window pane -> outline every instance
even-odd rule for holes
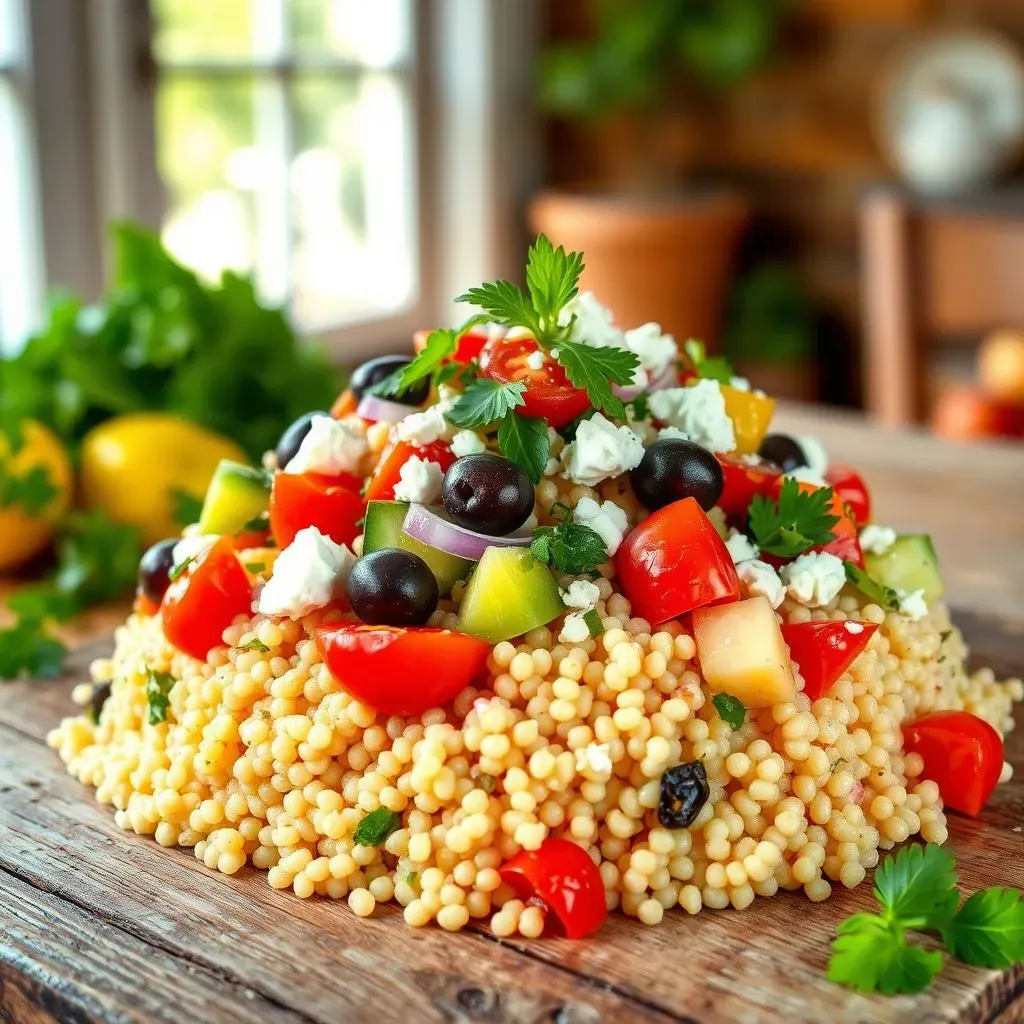
[[[154,29],[153,47],[158,63],[200,59],[224,59],[250,57],[254,50],[254,14],[258,12],[253,4],[262,0],[151,0]]]
[[[409,27],[411,22],[410,0],[287,0],[291,46],[300,54],[332,54],[375,68],[385,68],[405,59],[410,49]]]
[[[395,313],[413,304],[416,292],[412,149],[409,103],[400,79],[384,74],[368,73],[353,81],[303,76],[296,81],[293,96],[295,120],[295,157],[291,166],[294,236],[292,276],[293,309],[300,322],[311,326],[348,321],[384,312]]]

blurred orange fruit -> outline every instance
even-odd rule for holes
[[[1024,330],[1003,329],[992,333],[985,340],[978,355],[978,376],[983,389],[991,396],[1004,402],[1024,405]]]
[[[997,437],[1024,437],[1024,405],[1018,406],[995,399],[978,389],[970,386],[957,386],[942,392],[937,399],[931,421],[932,430],[940,436],[956,440],[966,440]]]

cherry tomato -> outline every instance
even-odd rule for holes
[[[999,780],[1004,765],[1004,750],[1002,737],[987,721],[965,711],[940,711],[925,715],[903,728],[904,750],[919,754],[924,762],[923,777],[936,783],[946,806],[976,817],[985,805]]]
[[[230,537],[223,536],[203,553],[197,556],[183,573],[170,583],[162,601],[163,629],[169,642],[194,658],[205,661],[211,649],[222,644],[222,633],[238,615],[251,613],[252,585],[236,554]]]
[[[429,709],[446,705],[484,670],[491,645],[477,638],[450,630],[426,627],[405,628],[343,624],[319,627],[315,631],[315,638],[321,657],[332,675],[349,695],[376,711],[386,715],[416,716]]]
[[[525,382],[524,404],[516,409],[522,416],[543,418],[553,427],[558,428],[568,423],[592,406],[586,391],[574,388],[557,362],[547,356],[541,369],[530,368],[527,358],[540,350],[537,342],[530,338],[518,338],[511,340],[500,338],[489,341],[480,354],[480,375],[502,383]]]
[[[738,600],[740,593],[739,581],[733,561],[725,545],[707,516],[694,498],[685,498],[655,511],[626,537],[616,555],[616,566],[619,583],[632,605],[634,615],[645,618],[655,625],[680,616],[699,607]]]
[[[394,500],[394,487],[401,480],[401,470],[407,461],[414,456],[424,461],[436,462],[444,472],[454,463],[455,457],[446,443],[437,441],[424,445],[403,441],[394,441],[383,453],[374,472],[370,478],[365,495],[367,501],[378,500]]]
[[[259,548],[267,546],[271,539],[271,532],[269,529],[261,530],[246,530],[244,529],[233,535],[233,545],[235,549],[240,551],[253,548]]]
[[[871,506],[870,494],[861,475],[851,467],[841,464],[831,464],[824,475],[827,482],[834,487],[835,491],[846,504],[858,526],[862,526],[870,522]]]
[[[312,526],[339,544],[350,544],[361,531],[357,523],[365,513],[365,502],[359,495],[360,478],[349,474],[330,476],[314,473],[294,474],[280,472],[275,475],[270,496],[270,524],[273,537],[279,548],[286,548],[301,529]]]
[[[160,602],[154,600],[138,589],[133,604],[133,611],[138,614],[151,617],[157,614],[160,609]]]
[[[463,364],[467,364],[479,356],[482,349],[493,336],[485,330],[471,330],[467,331],[458,338],[456,352],[450,357],[451,361]],[[414,333],[414,349],[417,354],[422,351],[431,332],[430,330],[421,330]]]
[[[766,462],[751,464],[739,456],[728,454],[716,454],[723,471],[724,484],[723,491],[718,503],[729,519],[743,523],[747,522],[749,505],[756,495],[774,496],[782,473],[774,464]]]
[[[502,881],[510,886],[521,900],[539,899],[545,903],[555,920],[566,937],[573,939],[583,938],[598,929],[607,916],[605,891],[601,875],[587,852],[579,846],[565,839],[547,838],[536,851],[521,850],[499,869]]]
[[[350,389],[346,388],[339,395],[330,409],[330,415],[336,419],[341,419],[347,416],[354,414],[358,406],[358,399]]]
[[[804,681],[804,692],[812,702],[825,695],[865,648],[877,629],[877,625],[869,622],[853,622],[827,621],[786,624],[781,625],[782,635],[790,650],[791,659],[799,668]]]

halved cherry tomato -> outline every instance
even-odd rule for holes
[[[566,425],[592,406],[586,391],[574,388],[561,367],[555,360],[547,356],[541,369],[533,369],[526,360],[540,349],[536,341],[530,338],[518,338],[510,340],[499,338],[487,342],[480,355],[480,375],[502,383],[523,382],[526,386],[523,405],[516,409],[522,416],[543,418],[554,428]]]
[[[157,614],[160,609],[160,603],[147,596],[141,589],[137,589],[133,605],[133,611],[138,614],[151,617]]]
[[[940,711],[925,715],[903,728],[904,750],[919,754],[924,762],[923,777],[937,783],[944,805],[976,817],[991,795],[1002,773],[1004,761],[1004,742],[996,729],[984,720],[965,711]]]
[[[456,352],[450,357],[452,361],[463,364],[467,364],[479,356],[482,349],[493,336],[486,331],[470,329],[458,338]],[[430,330],[421,330],[414,333],[414,350],[417,354],[422,351],[431,332]]]
[[[167,641],[198,660],[205,660],[211,649],[222,644],[222,633],[238,615],[251,613],[252,587],[247,574],[236,554],[230,537],[224,536],[195,558],[186,570],[170,583],[162,601],[163,628]]]
[[[350,389],[345,388],[338,396],[330,410],[330,415],[336,419],[341,419],[354,413],[358,406],[358,398]]]
[[[523,901],[533,898],[542,900],[551,912],[546,921],[551,922],[552,915],[566,937],[573,939],[583,938],[598,929],[608,915],[604,886],[600,873],[587,852],[575,843],[559,838],[547,838],[537,850],[521,850],[498,870],[502,881],[510,886]]]
[[[686,498],[658,509],[626,536],[616,555],[616,566],[619,583],[632,605],[634,615],[645,618],[655,625],[680,616],[699,607],[738,600],[740,593],[739,581],[733,561],[724,543],[705,513],[694,498]]]
[[[718,503],[730,520],[743,523],[747,522],[749,505],[756,495],[775,496],[781,473],[778,467],[769,462],[751,463],[736,455],[726,454],[715,454],[722,468],[724,482],[723,491]]]
[[[867,646],[878,627],[875,623],[855,621],[827,621],[783,624],[781,628],[782,634],[790,650],[791,659],[799,668],[804,681],[804,692],[812,702],[825,695]]]
[[[301,529],[312,526],[339,544],[350,544],[361,531],[357,524],[365,512],[365,501],[359,495],[360,478],[350,474],[331,476],[313,473],[295,474],[280,472],[274,476],[269,505],[271,532],[279,548],[286,548]]]
[[[394,499],[394,489],[401,479],[401,470],[407,461],[414,456],[424,461],[436,462],[444,472],[454,463],[455,457],[448,445],[438,440],[425,445],[404,441],[394,441],[383,453],[374,472],[370,478],[365,495],[366,501]]]
[[[386,715],[415,716],[431,708],[445,706],[484,670],[491,645],[477,638],[446,629],[423,627],[413,628],[344,624],[318,627],[315,631],[316,644],[323,660],[331,674],[348,694],[374,710]]]
[[[848,507],[857,525],[862,526],[870,522],[871,506],[870,494],[861,475],[851,467],[843,464],[830,464],[824,475],[825,479],[835,490]]]

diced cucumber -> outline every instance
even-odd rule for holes
[[[483,638],[492,643],[506,640],[547,624],[565,611],[555,580],[547,567],[530,556],[527,550],[519,547],[491,547],[485,551],[470,579],[460,610],[458,628],[465,633]]]
[[[466,577],[473,563],[469,560],[458,557],[428,545],[404,533],[402,527],[409,508],[409,503],[397,501],[369,501],[367,508],[364,529],[363,553],[368,553],[385,548],[398,548],[416,554],[424,560],[434,573],[441,597],[449,594],[454,583]]]
[[[880,555],[868,552],[864,554],[866,571],[876,580],[886,586],[903,591],[924,590],[924,600],[930,603],[943,595],[944,587],[936,555],[931,539],[928,535],[900,535],[890,548]]]
[[[271,482],[268,472],[228,460],[221,460],[208,487],[199,521],[200,532],[204,534],[235,534],[247,523],[268,510]]]

